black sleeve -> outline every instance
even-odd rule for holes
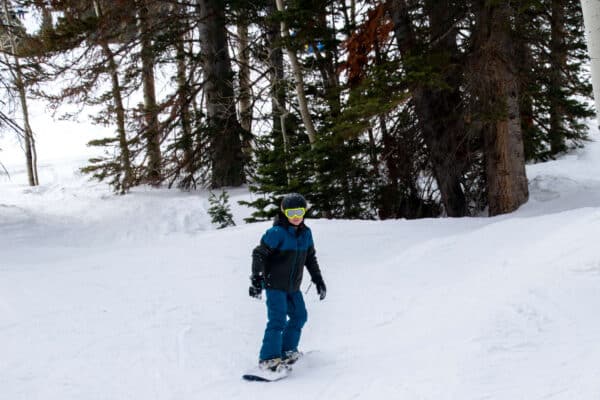
[[[262,239],[260,245],[255,248],[252,253],[252,276],[257,276],[261,275],[264,276],[266,264],[269,257],[273,254],[274,250],[269,247]]]
[[[306,262],[306,266],[310,274],[311,279],[314,283],[323,282],[323,280],[319,265],[316,256],[316,250],[312,244],[308,249],[307,257]]]

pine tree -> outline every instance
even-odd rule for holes
[[[106,153],[85,169],[97,178],[108,180],[120,193],[139,183],[175,185],[186,190],[202,185],[217,187],[248,182],[255,195],[253,220],[265,220],[277,212],[280,195],[293,191],[306,194],[313,215],[328,218],[408,218],[473,215],[489,205],[491,214],[509,212],[528,198],[519,141],[522,133],[527,160],[544,160],[583,143],[588,132],[583,120],[592,114],[585,102],[591,89],[583,67],[586,59],[580,7],[576,0],[529,0],[507,3],[478,0],[388,0],[343,2],[311,0],[237,0],[176,3],[153,0],[107,1],[59,0],[41,4],[46,16],[41,34],[31,40],[30,52],[55,57],[36,73],[38,78],[74,77],[61,93],[46,96],[57,102],[68,99],[82,105],[101,105],[94,121],[116,127],[114,135],[91,142],[106,149]],[[165,90],[153,90],[156,71],[172,82]],[[134,97],[144,94],[144,103],[126,107]],[[50,9],[62,12],[56,24],[51,22]]]
[[[341,89],[337,81],[338,42],[330,21],[325,17],[336,12],[330,3],[287,1],[285,10],[275,14],[277,21],[285,20],[285,26],[293,35],[283,35],[284,45],[287,49],[293,65],[288,77],[292,76],[298,93],[298,80],[302,78],[307,101],[305,105],[302,96],[282,96],[278,89],[273,90],[274,98],[278,111],[282,111],[284,116],[276,126],[279,130],[258,151],[264,154],[258,158],[257,175],[251,188],[258,193],[273,193],[267,201],[261,200],[258,215],[266,217],[275,212],[277,195],[292,191],[304,193],[312,205],[312,211],[316,216],[350,218],[369,218],[374,216],[373,203],[368,197],[374,198],[373,175],[369,170],[367,151],[368,144],[363,140],[335,128],[341,120]],[[272,166],[261,166],[261,161],[283,160]],[[266,204],[270,204],[270,212],[263,211]],[[277,168],[281,172],[273,175],[272,168]],[[306,117],[306,106],[310,114],[310,122]],[[299,65],[304,74],[297,74]],[[281,88],[281,76],[276,83]],[[292,110],[301,110],[297,115]]]
[[[583,78],[583,68],[589,61],[585,43],[581,5],[580,0],[552,0],[551,28],[549,73],[548,90],[548,95],[550,102],[550,127],[549,138],[550,156],[554,156],[571,148],[581,146],[588,136],[588,129],[585,120],[594,116],[593,110],[583,99],[590,99],[592,92],[591,84]]]
[[[138,146],[134,136],[127,132],[132,122],[124,105],[127,97],[132,93],[132,85],[125,72],[130,61],[124,51],[130,38],[135,35],[135,17],[129,5],[121,3],[111,4],[101,0],[86,2],[75,0],[54,1],[52,9],[63,13],[54,25],[50,19],[44,24],[44,28],[38,39],[43,53],[52,58],[46,62],[44,71],[46,81],[52,81],[59,77],[68,82],[59,93],[40,91],[39,95],[49,101],[54,109],[64,102],[70,102],[82,105],[101,105],[103,110],[91,118],[96,124],[116,124],[116,135],[91,141],[89,145],[106,149],[105,156],[92,158],[88,166],[82,168],[83,173],[88,173],[100,180],[107,180],[117,193],[124,194],[144,176],[143,167],[134,165],[134,158],[143,151],[142,146]],[[110,90],[98,93],[99,82],[106,78],[110,81]],[[42,5],[44,14],[49,14],[48,6]],[[88,56],[83,58],[79,56],[82,52]]]
[[[235,222],[233,220],[233,216],[230,209],[229,199],[229,195],[226,191],[222,191],[218,198],[212,191],[209,198],[210,209],[209,207],[208,213],[211,217],[211,223],[218,225],[218,229],[222,229],[231,226],[235,226]]]
[[[239,202],[241,204],[256,208],[251,217],[245,219],[246,223],[267,220],[273,217],[277,213],[280,196],[288,192],[297,191],[304,192],[303,188],[292,189],[295,163],[292,161],[298,157],[298,150],[305,147],[306,140],[302,141],[298,128],[300,123],[295,114],[291,114],[288,110],[287,82],[285,78],[283,50],[281,46],[280,23],[274,16],[276,12],[275,0],[270,0],[263,4],[265,17],[258,19],[259,27],[264,31],[263,40],[259,42],[256,51],[257,58],[264,66],[266,72],[271,111],[271,115],[264,118],[270,122],[271,129],[267,133],[255,138],[253,151],[255,168],[252,175],[252,181],[249,187],[252,192],[261,196],[251,202]]]
[[[572,148],[580,146],[587,140],[588,130],[585,120],[594,114],[585,99],[591,98],[591,88],[584,67],[589,62],[583,34],[583,21],[579,0],[529,0],[521,3],[516,15],[516,36],[515,40],[518,70],[522,126],[525,146],[525,152],[527,160],[546,160]]]

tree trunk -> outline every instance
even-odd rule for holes
[[[411,85],[413,104],[426,142],[443,205],[449,217],[461,217],[467,214],[466,201],[461,183],[465,162],[463,158],[465,134],[460,87],[461,72],[456,69],[458,53],[456,41],[457,30],[450,26],[452,9],[448,0],[444,0],[443,4],[427,2],[426,9],[430,19],[432,42],[430,52],[443,59],[447,59],[447,65],[439,65],[439,78],[444,82],[446,87],[434,87],[427,82],[416,82]],[[405,0],[393,0],[389,3],[390,12],[394,26],[394,33],[408,73],[413,72],[411,57],[424,54],[416,54],[417,45],[407,5]]]
[[[30,124],[28,106],[25,88],[20,63],[15,55],[15,66],[16,80],[15,82],[18,89],[22,112],[24,120],[24,131],[25,151],[29,184],[31,186],[35,186],[39,185],[39,181],[37,167],[37,154],[34,135]]]
[[[549,137],[552,154],[557,154],[566,150],[565,139],[565,131],[564,122],[565,110],[562,104],[563,97],[561,93],[565,84],[564,72],[567,67],[567,54],[565,46],[565,37],[567,33],[565,31],[565,5],[563,0],[552,0],[551,8],[552,12],[551,19],[550,67],[550,85],[549,89],[550,93],[550,133]]]
[[[120,152],[120,163],[123,174],[123,178],[120,183],[120,188],[121,194],[126,193],[133,185],[133,171],[131,165],[130,154],[125,125],[125,109],[122,98],[120,81],[118,71],[118,67],[113,53],[107,41],[101,39],[101,46],[108,62],[109,73],[111,77],[112,92],[115,109],[116,118]],[[98,1],[94,0],[94,7],[97,18],[100,18],[103,13],[100,5]]]
[[[385,183],[381,189],[381,194],[378,209],[378,215],[380,219],[397,218],[401,218],[399,211],[403,198],[400,188],[401,182],[400,165],[399,160],[402,160],[403,165],[411,164],[410,156],[403,154],[399,154],[398,144],[393,136],[389,132],[385,115],[379,115],[378,117],[381,134],[381,156],[386,168],[384,169],[386,177]],[[379,42],[375,40],[374,49],[376,66],[382,66],[384,62],[384,56],[380,48]],[[369,140],[372,149],[370,154],[373,159],[376,153],[372,129],[369,129]],[[379,174],[380,168],[377,161],[373,160],[371,162],[374,173]]]
[[[286,123],[288,113],[286,105],[287,102],[286,95],[283,54],[282,48],[276,45],[277,39],[280,35],[280,28],[276,22],[270,22],[266,29],[266,33],[268,52],[268,60],[267,60],[269,72],[271,104],[273,119],[273,134],[281,133],[285,166],[288,186],[291,180],[288,167],[289,139],[287,134]],[[267,6],[267,15],[271,15],[276,11],[275,0],[271,0],[274,2]]]
[[[248,22],[240,15],[241,21],[237,25],[239,41],[238,51],[239,65],[239,101],[240,123],[242,130],[242,151],[246,161],[251,159],[252,155],[252,122],[253,118],[252,111],[252,90],[250,80],[250,55],[248,29]]]
[[[517,37],[514,42],[515,44],[515,55],[516,69],[519,73],[518,77],[519,103],[521,126],[524,144],[525,158],[526,160],[535,158],[537,143],[535,133],[532,85],[533,81],[531,70],[535,64],[529,43],[530,32],[528,30],[528,23],[534,16],[525,9],[517,14],[515,20],[515,24],[517,31]]]
[[[249,48],[248,25],[246,22],[240,22],[237,27],[239,40],[239,46],[238,48],[240,69],[239,74],[239,82],[240,92],[239,96],[240,112],[240,123],[243,129],[251,133],[252,123],[252,90],[250,86],[250,61]],[[245,143],[244,148],[249,144]]]
[[[317,61],[317,67],[321,75],[325,92],[325,96],[329,106],[332,117],[337,117],[341,112],[341,101],[336,63],[337,55],[331,49],[329,45],[325,46],[324,52],[326,56],[323,56],[318,48],[317,42],[311,44]],[[329,32],[329,28],[327,22],[327,4],[324,3],[318,17],[318,24],[317,29],[322,32]],[[333,27],[329,37],[323,38],[326,43],[334,42],[336,34]]]
[[[137,0],[138,12],[138,26],[140,35],[142,70],[142,78],[144,101],[144,117],[145,121],[144,134],[146,141],[148,161],[147,172],[146,178],[151,185],[159,185],[161,180],[161,163],[160,132],[158,116],[158,108],[155,91],[155,85],[154,66],[155,62],[151,36],[152,35],[151,20],[147,3],[147,0]]]
[[[589,54],[591,59],[591,71],[595,102],[596,108],[597,122],[600,126],[600,1],[596,0],[582,0],[581,2],[584,19],[585,28]]]
[[[295,80],[296,93],[297,93],[301,117],[306,129],[310,144],[314,147],[316,140],[316,131],[312,119],[309,112],[304,86],[303,76],[300,64],[296,53],[288,47],[285,47],[290,61]],[[283,20],[281,23],[281,36],[285,39],[289,38],[287,27]],[[276,0],[277,9],[280,13],[285,11],[284,2],[283,0]]]
[[[226,186],[239,186],[245,182],[244,169],[244,158],[241,138],[242,128],[237,119],[233,86],[233,74],[228,50],[226,24],[223,7],[220,1],[214,0],[198,0],[200,23],[200,34],[201,46],[204,57],[204,86],[206,97],[207,118],[211,136],[211,152],[212,172],[211,187],[216,188]]]
[[[119,156],[122,171],[124,175],[121,181],[121,193],[125,193],[133,186],[134,182],[133,170],[131,164],[131,157],[127,137],[125,122],[125,109],[122,98],[120,81],[118,73],[118,67],[114,59],[114,55],[107,44],[103,43],[102,47],[104,52],[107,57],[109,65],[109,71],[111,76],[113,100],[114,101],[120,152],[120,158]]]
[[[183,184],[184,188],[189,189],[193,180],[192,176],[196,171],[196,159],[192,129],[190,110],[190,103],[192,95],[190,85],[188,81],[188,71],[186,65],[188,58],[185,51],[185,37],[187,29],[180,27],[178,37],[176,41],[177,63],[177,78],[178,104],[181,132],[181,143],[183,154],[182,166],[188,175]],[[180,19],[186,18],[184,6],[179,5],[175,6]],[[185,23],[180,21],[181,24]]]
[[[520,117],[517,76],[513,64],[512,31],[511,27],[512,9],[508,3],[489,4],[486,0],[479,0],[475,7],[476,25],[474,36],[474,47],[470,62],[471,87],[481,108],[484,148],[488,194],[489,212],[490,216],[512,212],[528,200],[528,191]]]
[[[28,177],[29,186],[35,186],[39,185],[39,181],[37,167],[37,154],[34,135],[30,124],[28,106],[24,80],[19,59],[18,57],[16,40],[10,27],[12,25],[11,14],[7,0],[3,0],[2,4],[7,34],[13,58],[13,65],[8,60],[8,56],[5,56],[7,60],[6,64],[10,70],[10,72],[13,76],[14,82],[18,92],[24,123],[23,132],[24,146],[24,150],[26,158],[26,166]]]

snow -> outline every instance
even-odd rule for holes
[[[490,218],[373,221],[309,220],[329,294],[322,303],[306,279],[303,285],[309,316],[300,347],[311,352],[288,378],[275,383],[244,382],[240,376],[256,364],[266,317],[264,302],[249,298],[250,253],[270,223],[243,224],[250,211],[235,201],[252,197],[244,188],[229,191],[237,226],[218,231],[210,224],[206,191],[187,193],[141,187],[126,196],[116,196],[103,184],[91,182],[76,171],[85,161],[60,146],[40,162],[41,187],[29,188],[20,164],[5,136],[0,155],[12,178],[0,177],[0,398],[13,400],[238,399],[537,399],[594,400],[600,398],[600,318],[600,254],[597,249],[600,220],[600,134],[596,132],[590,145],[558,160],[527,167],[531,193],[529,202],[513,214]]]

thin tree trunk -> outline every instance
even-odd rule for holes
[[[141,45],[142,78],[144,101],[144,117],[145,121],[144,134],[146,141],[148,159],[147,174],[147,179],[149,183],[156,186],[160,184],[162,167],[160,143],[160,133],[158,115],[158,108],[155,91],[154,60],[151,37],[152,33],[149,11],[146,0],[137,0],[138,10],[138,26],[140,31]]]
[[[566,150],[565,139],[564,117],[565,111],[562,102],[562,97],[561,92],[565,84],[564,74],[564,70],[567,66],[567,55],[565,47],[565,5],[563,0],[552,0],[551,10],[552,10],[551,20],[550,69],[550,130],[550,139],[551,153],[556,154]]]
[[[243,129],[251,133],[252,125],[252,90],[250,86],[250,61],[249,48],[248,25],[246,22],[241,22],[238,25],[239,49],[238,47],[240,69],[239,74],[239,82],[240,92],[239,96],[240,112],[240,123]],[[244,147],[248,147],[249,143],[244,143]]]
[[[379,174],[379,160],[377,156],[378,146],[372,126],[367,129],[369,147],[368,147],[369,165],[370,163],[374,175]],[[379,121],[382,131],[382,138],[384,135],[384,131],[387,136],[387,128],[385,125],[386,122],[384,116],[380,116]]]
[[[248,22],[241,18],[241,22],[238,23],[238,29],[239,45],[238,49],[239,67],[239,91],[240,89],[239,98],[240,122],[242,129],[242,151],[246,161],[251,159],[252,155],[252,89],[250,85],[250,55],[248,29]]]
[[[37,154],[34,135],[30,124],[28,106],[24,80],[19,59],[17,53],[17,47],[16,42],[10,27],[12,23],[10,20],[11,16],[7,0],[3,0],[3,12],[7,27],[6,31],[8,36],[14,63],[14,68],[11,68],[11,73],[13,74],[14,82],[18,92],[24,123],[24,148],[26,159],[26,166],[28,177],[29,186],[35,186],[39,185],[39,181],[37,167]],[[10,63],[7,59],[7,64],[10,68]]]
[[[123,173],[123,178],[120,183],[120,189],[122,194],[126,193],[133,185],[133,171],[131,165],[130,154],[125,125],[125,108],[123,104],[118,68],[114,54],[106,40],[101,40],[101,47],[108,61],[109,73],[111,77],[112,92],[115,109],[120,152],[120,162]],[[94,8],[98,19],[102,16],[103,12],[97,0],[94,0]]]
[[[520,116],[517,76],[513,64],[513,57],[511,21],[513,11],[508,3],[490,4],[484,0],[478,0],[475,11],[477,20],[474,37],[474,51],[471,55],[470,66],[471,86],[482,108],[484,148],[488,193],[489,212],[490,216],[512,212],[528,200],[528,191]]]
[[[131,157],[127,137],[125,122],[125,109],[121,93],[121,88],[117,65],[113,54],[107,43],[102,43],[103,50],[108,59],[111,78],[113,99],[115,106],[115,111],[120,151],[120,161],[124,176],[121,182],[121,193],[125,193],[133,186],[134,182],[133,170],[131,164]]]
[[[286,50],[294,74],[296,91],[298,98],[299,106],[302,120],[305,126],[311,147],[314,147],[316,140],[316,131],[311,117],[309,111],[304,86],[303,76],[300,64],[296,52],[286,46]],[[289,39],[289,34],[285,22],[281,20],[281,34],[284,39]],[[276,5],[279,12],[285,12],[284,2],[283,0],[276,0]]]
[[[25,151],[27,163],[28,178],[30,186],[35,186],[39,185],[39,181],[37,167],[37,154],[34,135],[30,124],[28,106],[21,68],[16,56],[15,57],[15,70],[17,78],[16,83],[18,90],[24,121],[24,129]]]
[[[190,92],[187,80],[186,58],[183,49],[183,43],[180,38],[177,44],[177,73],[178,95],[178,102],[181,125],[182,144],[184,155],[184,164],[186,167],[186,171],[191,173],[194,172],[193,163],[193,142],[191,126],[191,118],[189,110],[189,100]]]
[[[398,213],[399,205],[403,199],[399,189],[400,183],[400,176],[398,159],[402,159],[405,164],[411,163],[409,157],[403,157],[404,154],[398,156],[398,151],[393,138],[388,129],[385,115],[379,115],[378,119],[381,133],[381,141],[382,147],[381,151],[382,157],[382,161],[386,164],[385,172],[387,179],[385,184],[382,188],[381,200],[378,209],[379,218],[384,219],[401,217]],[[376,65],[381,66],[384,62],[384,54],[382,54],[379,43],[376,41],[374,47]],[[373,168],[376,173],[379,173],[379,164],[372,162]],[[369,142],[374,143],[372,136],[372,129],[369,129]],[[373,150],[371,154],[375,154]]]
[[[525,159],[533,158],[536,152],[534,116],[532,92],[531,94],[532,76],[531,71],[534,64],[533,57],[528,44],[528,34],[527,25],[533,16],[527,10],[523,10],[517,14],[515,26],[517,30],[517,37],[515,41],[515,54],[516,68],[519,73],[518,79],[519,89],[519,105],[521,121],[521,126],[524,143]]]
[[[181,28],[176,42],[177,62],[177,72],[178,102],[179,114],[181,125],[181,144],[183,148],[183,165],[186,171],[190,176],[196,171],[194,144],[191,124],[190,105],[191,92],[187,77],[187,72],[186,62],[188,59],[185,50],[185,29]],[[179,5],[177,11],[183,19],[185,16],[184,6]]]
[[[328,48],[325,49],[325,57],[322,56],[317,43],[313,43],[312,45],[317,62],[317,66],[321,74],[323,82],[326,98],[329,104],[330,112],[335,119],[341,112],[341,104],[339,86],[336,70],[335,59],[335,54]],[[327,31],[327,7],[325,3],[319,17],[319,28],[323,31]],[[331,32],[331,37],[324,39],[329,42],[335,40],[335,32]]]
[[[380,115],[379,122],[381,131],[382,151],[382,157],[386,167],[385,172],[387,177],[387,181],[385,185],[382,189],[381,203],[378,209],[379,218],[384,219],[401,217],[398,213],[398,206],[402,201],[402,196],[399,190],[400,180],[400,175],[396,157],[393,156],[397,154],[397,149],[395,148],[394,141],[387,128],[385,118]]]
[[[286,94],[283,57],[283,52],[280,46],[276,46],[277,38],[280,37],[280,26],[275,22],[269,21],[266,27],[266,31],[268,58],[266,62],[268,65],[272,114],[273,118],[272,122],[273,126],[272,130],[275,135],[279,132],[281,135],[284,158],[284,165],[286,172],[287,183],[289,186],[291,179],[288,166],[289,140],[287,133],[286,124],[287,117],[289,113],[286,107]],[[267,7],[267,15],[271,15],[276,11],[275,0],[273,0]]]

